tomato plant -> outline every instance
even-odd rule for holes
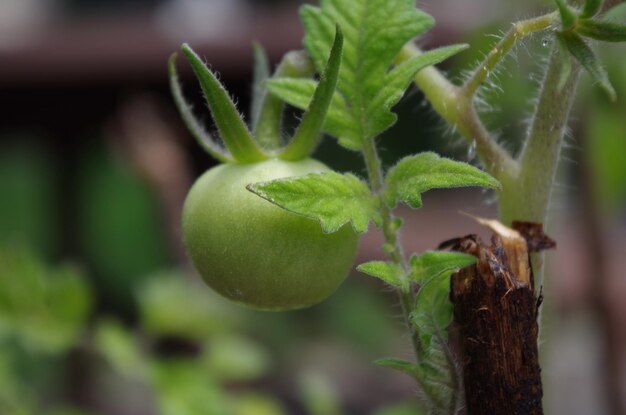
[[[406,257],[398,237],[403,222],[392,211],[399,202],[416,209],[422,206],[421,193],[434,188],[477,186],[498,189],[501,221],[507,225],[516,220],[543,222],[547,212],[563,136],[581,68],[585,69],[613,100],[616,93],[584,37],[605,41],[625,41],[626,27],[596,18],[602,7],[602,0],[586,0],[581,11],[559,0],[555,12],[515,23],[461,85],[454,84],[432,66],[465,49],[468,45],[454,45],[423,52],[412,41],[433,26],[434,20],[408,0],[322,0],[320,7],[302,6],[301,17],[305,27],[304,58],[297,65],[286,57],[271,79],[263,64],[256,66],[262,82],[256,83],[250,132],[219,82],[187,45],[182,48],[198,77],[226,150],[217,145],[192,115],[176,81],[173,58],[170,63],[173,94],[182,115],[193,134],[210,154],[226,164],[206,173],[192,189],[185,207],[183,230],[188,252],[201,275],[215,290],[232,299],[260,308],[285,309],[309,305],[327,296],[342,279],[354,254],[355,236],[350,232],[365,233],[371,221],[383,230],[387,260],[359,264],[357,270],[380,279],[396,289],[415,353],[416,362],[386,358],[377,363],[406,372],[417,381],[420,400],[430,413],[452,414],[464,407],[461,377],[445,331],[453,316],[449,297],[449,278],[453,271],[476,262],[472,255],[447,252],[430,252]],[[491,135],[478,115],[476,94],[500,62],[522,38],[547,30],[556,40],[546,70],[535,112],[521,154],[513,155]],[[405,157],[387,171],[383,171],[375,140],[396,121],[394,107],[411,83],[417,84],[440,116],[465,138],[482,162],[486,171],[427,152]],[[368,180],[326,169],[308,159],[324,132],[336,138],[342,147],[362,154]],[[300,125],[288,144],[280,146],[280,116],[284,102],[305,111]],[[536,302],[531,302],[531,314],[536,312]],[[312,71],[320,74],[319,79],[310,77]],[[264,165],[274,167],[261,174]],[[257,62],[264,61],[257,49]]]

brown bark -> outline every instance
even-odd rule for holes
[[[485,245],[478,236],[471,235],[442,244],[452,249],[471,254],[478,258],[477,264],[461,270],[453,275],[451,282],[451,300],[454,305],[454,324],[458,333],[467,411],[468,415],[501,414],[542,414],[542,389],[537,342],[538,331],[537,316],[542,295],[537,296],[534,285],[529,253],[555,246],[554,242],[545,236],[540,225],[525,223],[513,223],[514,230],[507,228],[495,221],[479,220],[494,231],[490,246]]]

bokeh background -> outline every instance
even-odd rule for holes
[[[216,163],[189,138],[172,103],[167,86],[166,60],[186,40],[209,61],[245,112],[249,102],[252,65],[251,42],[261,42],[274,65],[287,50],[301,48],[302,28],[297,17],[297,0],[5,0],[0,3],[0,414],[161,414],[270,415],[415,414],[412,379],[370,363],[382,356],[411,357],[394,294],[373,279],[354,273],[330,299],[307,310],[279,314],[252,311],[227,303],[201,284],[185,257],[179,236],[181,204],[194,178]],[[598,49],[619,95],[613,104],[583,76],[570,125],[548,228],[558,242],[558,251],[550,253],[546,276],[542,348],[546,414],[617,414],[626,397],[626,96],[626,50],[622,44]],[[551,1],[425,0],[419,4],[437,19],[437,26],[420,41],[425,48],[466,41],[472,47],[442,66],[455,80],[461,78],[511,22],[547,11]],[[483,120],[513,152],[517,151],[532,109],[542,65],[553,39],[539,35],[522,43],[494,76],[497,87],[486,87]],[[459,211],[495,217],[494,194],[471,190],[428,192],[421,211],[400,210],[406,218],[403,236],[408,252],[431,249],[450,237],[485,232]],[[431,111],[418,90],[412,88],[399,106],[400,121],[379,140],[387,166],[401,156],[426,149],[475,163],[475,154]],[[316,156],[336,169],[365,174],[361,159],[327,139]],[[187,64],[178,59],[185,92],[207,123],[211,121]],[[374,229],[362,239],[358,261],[382,257],[380,233]]]

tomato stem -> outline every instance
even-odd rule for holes
[[[380,160],[374,138],[363,140],[364,144],[362,150],[371,188],[373,192],[379,200],[380,204],[380,211],[382,219],[382,227],[386,244],[391,248],[388,252],[389,257],[394,263],[400,266],[404,269],[405,278],[408,278],[409,268],[404,256],[401,244],[399,243],[398,230],[394,223],[395,218],[384,199],[384,177]],[[419,335],[415,327],[411,322],[410,315],[414,307],[414,299],[410,289],[405,289],[398,288],[397,292],[401,305],[406,326],[410,333],[416,360],[421,353],[421,344],[419,339]],[[409,287],[409,283],[400,285]]]

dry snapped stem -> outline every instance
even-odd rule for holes
[[[454,325],[460,336],[460,357],[463,373],[467,413],[471,415],[486,414],[542,414],[542,387],[537,344],[538,329],[537,318],[541,297],[536,295],[529,253],[555,246],[554,242],[544,234],[540,224],[516,222],[511,229],[496,221],[479,220],[494,231],[490,245],[485,245],[477,235],[471,235],[444,243],[443,247],[474,255],[478,260],[476,265],[465,268],[453,275],[451,282],[451,300],[454,306]]]

